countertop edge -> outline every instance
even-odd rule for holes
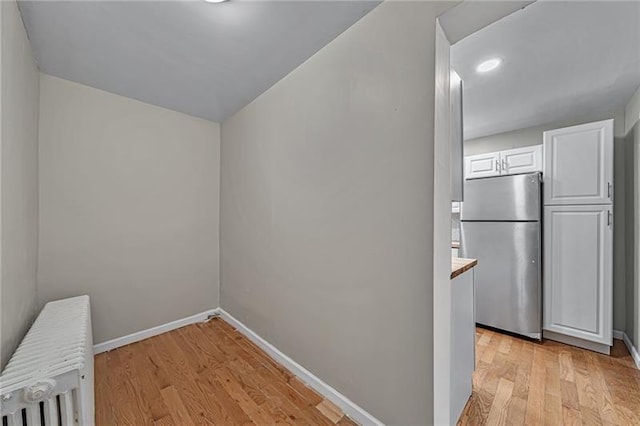
[[[453,279],[476,266],[478,263],[477,259],[468,259],[462,258],[452,257],[452,269],[451,273],[450,278]]]

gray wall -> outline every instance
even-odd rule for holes
[[[624,110],[613,112],[605,112],[542,125],[469,140],[465,141],[465,155],[471,155],[542,144],[544,131],[595,121],[614,118],[615,122],[614,159],[614,220],[615,224],[614,233],[614,329],[624,331],[626,327],[626,294],[625,283],[626,275],[625,262],[627,255],[625,244],[627,232],[625,227],[626,219],[626,213],[625,200],[626,196],[625,161],[625,144],[624,131],[625,123]]]
[[[640,162],[639,158],[640,152],[640,87],[630,101],[625,110],[625,131],[627,132],[625,140],[625,166],[626,226],[626,238],[625,242],[626,256],[626,326],[626,333],[636,348],[640,345],[640,282],[639,278],[640,266],[640,260],[637,255],[640,251],[640,178],[639,174]]]
[[[390,424],[424,424],[432,422],[433,374],[433,231],[434,45],[435,17],[452,4],[427,2],[384,2],[236,115],[221,124],[221,306],[299,363],[378,418]]]
[[[638,287],[638,263],[636,256],[638,245],[638,238],[637,234],[638,226],[637,210],[638,166],[638,148],[640,144],[640,125],[636,122],[635,126],[631,127],[625,139],[625,147],[626,207],[625,211],[626,221],[625,257],[626,265],[626,287],[625,291],[626,305],[625,332],[637,348],[640,341],[638,334],[640,330],[638,322],[638,297],[640,293]]]
[[[95,342],[99,343],[217,307],[219,287],[218,248],[219,182],[219,124],[213,123],[64,80],[42,74],[40,112],[40,238],[38,280],[38,301],[40,306],[49,300],[84,294],[91,295]]]
[[[581,116],[568,120],[564,120],[497,134],[466,140],[464,145],[465,155],[471,155],[535,145],[542,144],[542,135],[544,131],[585,123],[614,118],[615,120],[615,128],[614,132],[616,137],[624,137],[624,125],[625,119],[623,110],[618,111],[606,111],[585,116]]]
[[[38,228],[38,109],[39,75],[15,1],[0,1],[1,77],[0,89],[1,95],[1,178],[1,273],[0,284],[1,316],[0,369],[4,366],[29,327],[34,317],[36,301],[36,275]]]

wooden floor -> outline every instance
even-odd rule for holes
[[[318,425],[355,425],[338,408],[310,389],[221,319],[215,319],[207,323],[192,325],[95,356],[96,389],[96,419],[98,425],[177,425],[214,424],[218,425],[273,424]]]
[[[640,370],[636,369],[632,359],[623,343],[616,339],[611,357],[550,341],[540,344],[478,328],[476,332],[477,343],[476,368],[473,384],[473,394],[460,420],[461,425],[640,425]]]

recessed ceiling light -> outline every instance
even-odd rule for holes
[[[482,73],[490,71],[495,69],[501,64],[502,60],[498,58],[492,58],[481,63],[476,67],[476,71],[480,73]]]
[[[210,3],[222,3],[227,1],[229,0],[204,0],[205,2]]]

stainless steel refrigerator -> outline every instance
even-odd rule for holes
[[[464,185],[464,200],[461,204],[460,217],[460,256],[467,258],[476,258],[479,264],[474,270],[476,323],[507,331],[535,339],[541,339],[542,328],[541,207],[541,173],[526,174],[467,180]]]

